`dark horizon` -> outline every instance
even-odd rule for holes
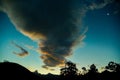
[[[37,69],[35,72],[31,72],[27,69],[21,65],[20,65],[16,63],[6,61],[4,62],[0,62],[0,70],[1,76],[0,78],[5,80],[9,78],[7,77],[10,76],[9,79],[14,79],[19,80],[23,79],[24,80],[55,80],[53,79],[62,80],[70,79],[73,80],[94,80],[92,79],[97,80],[111,80],[109,79],[119,80],[120,78],[119,73],[120,75],[120,64],[116,63],[111,61],[112,62],[109,62],[107,66],[104,67],[106,68],[103,72],[99,73],[97,67],[93,64],[89,67],[91,68],[87,70],[85,67],[82,68],[84,72],[84,74],[77,72],[79,71],[74,63],[70,61],[65,64],[67,65],[63,68],[61,68],[61,73],[59,75],[55,75],[50,73],[45,75],[40,73],[38,73]],[[6,67],[10,66],[9,67],[9,68]]]
[[[97,65],[93,63],[94,64],[89,65],[89,67],[82,66],[79,68],[78,69],[77,64],[70,61],[67,61],[73,64],[75,64],[75,65],[78,70],[78,74],[84,75],[83,74],[82,70],[83,72],[86,68],[86,71],[89,71],[90,70],[90,66],[93,65],[96,67],[98,73],[102,73],[102,72],[107,71],[105,70],[112,72],[114,72],[114,70],[109,71],[111,70],[110,69],[106,70],[108,69],[105,67],[108,66],[111,62],[112,63],[116,64],[120,66],[120,63],[117,63],[113,61],[109,61],[108,64],[106,64],[106,66],[101,66],[103,67],[99,68],[98,67]],[[52,73],[49,73],[45,74],[41,73],[36,69],[35,71],[31,71],[26,67],[18,63],[9,61],[7,60],[5,60],[1,62],[0,63],[10,63],[17,64],[22,66],[31,72],[34,72],[32,73],[36,72],[42,75],[52,74]],[[65,66],[63,66],[58,70],[62,70],[60,69],[65,68]],[[60,73],[58,74],[54,74],[54,72],[53,75],[60,75]],[[101,71],[100,69],[101,69],[103,70]],[[67,63],[67,62],[66,61],[66,63]],[[115,67],[115,66],[114,65],[114,67]]]

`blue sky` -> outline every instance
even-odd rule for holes
[[[88,27],[88,30],[86,34],[86,38],[83,40],[83,44],[82,45],[78,44],[78,46],[74,48],[73,54],[74,52],[74,54],[67,58],[67,59],[72,61],[76,63],[79,68],[84,66],[86,67],[91,64],[93,63],[97,65],[97,67],[101,67],[107,65],[108,62],[111,61],[120,62],[120,30],[120,17],[119,13],[113,13],[115,12],[113,8],[112,10],[111,7],[107,6],[105,8],[88,11],[83,19],[83,25]],[[48,72],[55,73],[59,73],[59,72],[58,68],[54,68],[57,70],[53,71],[46,70],[44,69],[40,67],[44,64],[43,63],[39,56],[41,55],[41,54],[34,50],[28,49],[28,48],[24,46],[27,45],[34,47],[36,49],[38,49],[38,45],[37,42],[34,41],[29,38],[18,31],[16,29],[9,19],[6,14],[2,13],[0,13],[0,37],[1,35],[0,42],[0,61],[8,60],[9,61],[16,62],[22,65],[23,65],[32,71],[37,70],[41,73],[50,73]],[[28,50],[30,54],[27,56],[23,58],[17,56],[12,53],[14,51],[18,51],[19,53],[19,49],[15,47],[15,46],[11,44],[11,41],[14,41],[19,45],[23,47]]]
[[[86,38],[85,38],[83,47],[79,48],[78,47],[76,51],[75,49],[75,54],[74,54],[72,59],[76,61],[75,62],[79,63],[80,66],[84,65],[85,66],[92,64],[92,63],[97,64],[98,67],[103,66],[104,66],[110,61],[114,61],[119,63],[120,61],[120,45],[119,40],[120,42],[120,37],[119,33],[120,34],[119,30],[120,30],[119,18],[120,16],[117,14],[112,14],[114,13],[110,11],[112,10],[105,9],[108,7],[105,7],[105,8],[97,10],[91,11],[89,11],[86,15],[84,19],[84,25],[87,26],[88,26],[88,30],[86,34]],[[109,14],[109,15],[106,14],[110,13]],[[76,55],[80,54],[79,55],[79,56]]]

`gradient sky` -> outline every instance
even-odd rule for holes
[[[120,26],[120,11],[117,10],[119,9],[115,9],[114,5],[109,5],[103,8],[89,11],[88,11],[83,19],[83,26],[88,27],[88,30],[86,34],[86,38],[84,39],[82,44],[78,44],[78,46],[74,48],[73,55],[67,58],[67,59],[72,61],[76,63],[79,69],[80,68],[84,66],[87,67],[91,64],[95,63],[97,67],[101,67],[107,65],[108,62],[111,61],[120,62]],[[7,15],[1,12],[0,15],[0,56],[0,61],[8,60],[9,61],[18,63],[26,67],[30,70],[33,71],[37,70],[41,73],[45,74],[50,72],[53,73],[59,73],[59,68],[54,68],[57,70],[53,71],[46,70],[42,68],[41,67],[43,64],[42,60],[38,57],[42,54],[40,54],[36,51],[32,49],[27,48],[26,46],[29,46],[35,48],[33,49],[37,49],[38,47],[37,43],[26,36],[25,36],[18,31],[16,29],[7,16]],[[17,43],[19,45],[23,47],[27,50],[28,50],[30,54],[27,56],[22,58],[17,56],[14,53],[13,55],[13,51],[19,52],[20,50],[10,43],[13,41]]]

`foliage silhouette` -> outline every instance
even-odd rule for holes
[[[66,76],[72,76],[70,75],[74,76],[77,75],[78,69],[76,68],[76,64],[73,63],[69,61],[70,62],[66,62],[65,65],[65,67],[61,69],[61,75]]]
[[[76,80],[78,73],[78,69],[76,68],[76,64],[70,61],[69,61],[65,63],[65,67],[61,69],[61,74],[60,72],[61,78],[62,80],[71,79],[72,80],[72,79]]]
[[[97,73],[98,71],[98,70],[94,64],[93,63],[90,67],[89,73],[90,72]]]
[[[120,64],[116,63],[111,61],[112,62],[109,62],[107,66],[105,68],[108,70],[115,72],[120,72]]]
[[[82,67],[83,72],[81,73],[84,75],[88,72],[86,68],[87,67]]]
[[[61,69],[61,71],[60,75],[55,75],[50,73],[46,75],[45,75],[38,73],[37,69],[35,72],[30,72],[29,70],[22,66],[16,63],[10,62],[6,61],[8,62],[0,62],[0,80],[9,80],[7,79],[12,80],[68,80],[66,79],[73,80],[120,80],[120,64],[116,63],[111,61],[111,63],[110,61],[106,67],[105,65],[105,69],[104,71],[100,73],[97,68],[93,63],[88,70],[84,67],[82,67],[83,70],[87,72],[87,73],[83,75],[78,75],[81,73],[78,73],[78,69],[76,68],[76,64],[72,62],[69,61],[68,63],[67,61],[65,67]]]
[[[89,67],[91,68],[87,71],[89,72],[84,75],[84,80],[99,80],[99,75],[98,70],[95,65],[96,64],[93,64]]]

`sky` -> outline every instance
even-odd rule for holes
[[[8,8],[8,12],[4,13],[5,12],[0,12],[0,60],[1,62],[5,60],[18,63],[24,66],[30,70],[33,71],[38,70],[40,73],[45,74],[50,73],[59,74],[59,69],[61,68],[57,67],[65,60],[69,60],[77,64],[77,66],[80,70],[81,67],[90,67],[88,66],[94,63],[98,68],[105,66],[109,61],[113,61],[119,63],[120,63],[120,30],[120,6],[119,6],[115,4],[119,4],[115,2],[109,3],[109,0],[106,4],[104,1],[105,6],[101,5],[104,3],[94,2],[94,3],[99,5],[92,5],[88,7],[90,9],[85,9],[87,8],[82,5],[77,3],[74,4],[74,9],[79,8],[77,7],[83,8],[78,17],[78,13],[74,14],[76,20],[78,20],[78,24],[75,24],[79,27],[80,26],[85,27],[83,31],[81,33],[81,28],[77,28],[75,30],[72,26],[76,26],[70,23],[69,21],[71,15],[70,10],[72,9],[68,10],[69,7],[65,8],[65,10],[62,9],[67,6],[65,2],[58,12],[60,13],[55,12],[53,7],[56,6],[57,8],[61,7],[56,5],[51,6],[47,3],[44,5],[48,5],[48,6],[41,9],[42,13],[41,13],[36,9],[38,13],[39,13],[43,16],[39,16],[38,20],[40,20],[41,21],[37,23],[36,17],[35,14],[31,14],[32,19],[27,17],[30,17],[26,11],[24,16],[18,13],[12,13],[15,15],[11,15]],[[24,55],[24,51],[28,51],[28,54],[24,56],[20,56],[13,53],[15,52],[18,54],[23,53]],[[30,25],[38,25],[37,27],[33,27]],[[58,54],[52,54],[52,52],[56,52]],[[88,3],[86,1],[84,4],[89,4],[89,0]],[[49,6],[51,7],[48,9],[52,11],[47,11]],[[43,26],[42,28],[38,28],[38,26]],[[46,49],[48,46],[50,46],[50,49]],[[16,16],[20,16],[20,18],[16,18]],[[29,26],[30,27],[26,27],[26,23]],[[78,33],[75,33],[77,29],[78,29]],[[56,59],[61,59],[57,62]],[[63,32],[58,33],[59,30]],[[66,33],[66,30],[68,30],[68,33]],[[73,35],[72,37],[71,35],[71,31]],[[49,26],[54,26],[50,28],[49,27]],[[32,20],[36,20],[36,21],[30,21]],[[39,42],[39,39],[43,39],[41,40]],[[90,0],[93,1],[97,1],[95,0]],[[24,27],[20,27],[18,26],[23,26]],[[59,26],[63,26],[64,27],[59,27]],[[51,70],[51,69],[55,69],[56,70]],[[50,63],[48,62],[46,61],[50,61]],[[27,23],[28,21],[30,24]],[[14,45],[17,44],[18,46]],[[44,0],[43,3],[45,3]],[[62,2],[59,3],[62,4]],[[64,24],[66,25],[61,25]],[[57,35],[52,35],[55,34]],[[57,37],[52,37],[55,36]],[[72,52],[73,54],[70,53]]]

